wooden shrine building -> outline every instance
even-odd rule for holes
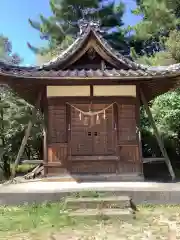
[[[29,67],[13,66],[3,63],[0,64],[0,83],[9,85],[21,97],[36,107],[41,109],[44,115],[44,170],[46,176],[56,175],[57,176],[68,174],[76,176],[86,176],[84,175],[98,176],[105,175],[114,177],[114,179],[137,180],[143,179],[142,154],[139,125],[140,119],[140,105],[144,104],[155,131],[159,145],[167,162],[171,174],[174,179],[173,172],[165,149],[159,135],[148,106],[147,102],[157,96],[175,88],[179,82],[180,76],[180,67],[178,64],[167,67],[151,67],[140,65],[126,58],[112,48],[102,37],[97,25],[94,23],[85,24],[81,26],[81,31],[77,38],[72,45],[55,59],[41,66],[35,67]],[[29,135],[30,128],[27,131]]]

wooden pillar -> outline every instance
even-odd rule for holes
[[[46,164],[48,163],[48,156],[47,141],[47,130],[46,123],[44,123],[43,130],[43,163]],[[44,169],[44,176],[46,176],[47,175],[46,166]],[[45,122],[45,119],[44,120]]]
[[[43,128],[43,162],[45,166],[48,162],[48,105],[47,96],[46,87],[44,93],[43,110],[44,117]],[[44,167],[44,176],[48,175],[47,174],[47,169],[48,168]]]
[[[42,93],[41,91],[38,95],[38,97],[35,105],[32,111],[32,115],[30,120],[29,120],[27,128],[25,132],[25,134],[22,141],[18,154],[16,158],[14,166],[12,170],[12,174],[11,177],[14,178],[16,174],[16,170],[19,163],[21,157],[24,151],[25,147],[27,143],[27,141],[30,135],[31,130],[33,125],[33,121],[36,116],[36,112],[38,107],[39,109]]]
[[[173,169],[169,158],[167,152],[165,148],[159,132],[156,125],[154,120],[152,114],[148,105],[148,103],[142,90],[143,89],[140,89],[141,99],[144,106],[149,119],[155,134],[158,144],[163,155],[165,159],[165,161],[167,165],[168,169],[172,179],[173,181],[175,178],[175,174]]]
[[[138,83],[136,86],[136,131],[138,143],[139,150],[139,154],[140,162],[141,172],[143,175],[144,177],[143,168],[143,161],[142,146],[141,136],[140,125],[140,87]]]

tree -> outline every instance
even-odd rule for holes
[[[7,133],[6,130],[8,126],[9,120],[5,116],[5,108],[6,110],[10,107],[10,103],[7,101],[6,96],[10,94],[10,89],[8,92],[6,87],[1,87],[0,90],[0,140],[2,145],[1,148],[0,155],[1,163],[1,167],[3,171],[4,177],[7,178],[10,176],[10,163],[8,155],[8,144],[6,140]],[[13,65],[18,64],[22,61],[21,60],[18,54],[14,53],[12,53],[12,45],[8,38],[3,36],[4,35],[0,35],[0,61]]]
[[[32,106],[19,97],[6,86],[1,87],[0,109],[0,137],[3,142],[3,147],[5,151],[1,159],[3,164],[2,167],[6,178],[10,177],[10,164],[13,163],[16,157],[29,120],[31,116]],[[42,130],[41,132],[42,127],[43,119],[39,111],[34,121],[33,128],[24,152],[22,158],[29,159],[42,159]]]
[[[9,178],[11,174],[10,164],[14,161],[21,143],[24,133],[26,127],[31,114],[32,106],[30,105],[22,99],[19,98],[9,87],[5,86],[0,86],[0,140],[2,144],[0,151],[0,166],[3,172],[5,178]],[[35,158],[42,159],[41,152],[42,139],[41,125],[43,120],[41,115],[39,112],[37,115],[37,119],[34,124],[31,137],[29,139],[23,156],[27,159]],[[12,45],[9,40],[5,37],[1,35],[0,40],[0,61],[13,65],[21,63],[21,58],[16,54],[12,53]]]
[[[42,15],[40,15],[40,22],[29,20],[31,26],[39,31],[42,39],[48,40],[48,48],[37,48],[30,45],[32,44],[28,44],[31,49],[36,53],[43,55],[49,53],[57,52],[61,51],[69,45],[77,35],[79,31],[78,21],[83,18],[87,20],[100,20],[100,26],[103,31],[104,29],[104,37],[110,41],[112,45],[119,49],[127,51],[126,41],[123,29],[122,28],[123,25],[122,18],[124,11],[124,5],[122,2],[118,2],[118,3],[113,0],[105,3],[101,0],[97,0],[85,1],[79,0],[75,1],[71,0],[50,0],[50,4],[53,14],[50,18],[46,18]],[[111,30],[114,29],[114,31]]]
[[[3,36],[4,35],[0,35],[0,61],[4,61],[10,64],[19,64],[22,60],[17,53],[12,53],[12,45],[8,38]]]
[[[174,1],[172,2],[169,0],[141,0],[137,2],[138,6],[133,12],[133,14],[140,15],[142,16],[142,21],[141,21],[133,27],[134,33],[134,37],[135,41],[142,41],[142,49],[135,48],[135,51],[142,56],[145,55],[153,57],[152,62],[154,59],[157,64],[155,53],[158,52],[162,52],[163,57],[161,54],[156,55],[159,60],[160,58],[162,63],[163,63],[162,59],[166,56],[165,58],[172,59],[171,52],[165,48],[167,48],[166,42],[171,32],[179,28],[180,19],[177,16],[175,8],[176,8]],[[175,61],[167,61],[170,63]],[[148,59],[144,58],[143,61]],[[165,61],[165,65],[167,64]],[[167,51],[167,56],[166,54]]]
[[[180,62],[180,37],[178,11],[180,5],[180,1],[160,0],[155,0],[151,1],[147,0],[137,1],[138,7],[133,13],[143,16],[141,21],[133,28],[134,32],[134,42],[141,42],[141,49],[136,50],[136,46],[131,49],[131,55],[133,59],[140,63],[157,66],[158,65],[168,65]],[[169,155],[172,160],[178,159],[180,155],[180,131],[179,120],[180,116],[179,105],[179,88],[178,90],[161,95],[156,98],[149,103],[152,113],[162,137],[164,139],[165,145]],[[153,135],[151,126],[142,106],[141,115],[141,121],[143,149],[144,156],[161,156],[160,150],[157,146],[157,142]]]
[[[142,1],[141,6],[137,8],[134,12],[134,14],[141,15],[143,16],[143,20],[138,23],[134,28],[134,29],[136,33],[136,38],[141,38],[139,39],[147,40],[153,38],[155,38],[158,34],[167,36],[166,35],[170,30],[174,30],[179,23],[179,21],[176,17],[176,16],[172,10],[173,9],[169,9],[166,3],[166,1],[158,0],[146,0]]]
[[[179,14],[178,9],[180,9],[180,0],[171,1],[173,0],[155,0],[151,1],[147,0],[141,0],[137,2],[138,7],[132,12],[135,14],[141,14],[143,17],[141,21],[133,28],[135,33],[134,36],[134,41],[137,42],[142,41],[141,49],[138,49],[136,46],[131,50],[132,56],[138,62],[147,64],[152,65],[168,65],[180,62],[180,51],[179,47],[180,39],[180,34],[179,30],[180,26]]]

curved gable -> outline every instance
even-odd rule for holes
[[[43,65],[43,69],[49,70],[53,69],[58,70],[69,69],[73,69],[75,65],[77,70],[83,67],[82,63],[87,61],[89,66],[93,69],[95,68],[99,68],[103,61],[108,69],[112,68],[128,70],[133,69],[131,70],[143,69],[140,65],[130,60],[111,47],[94,26],[95,25],[88,24],[79,36],[72,45],[56,58],[52,60],[48,63]],[[97,66],[92,67],[91,63],[95,64],[93,63],[99,59],[99,63],[96,62]],[[91,56],[95,55],[96,59]],[[78,68],[78,60],[80,65]],[[85,68],[89,68],[88,67],[84,65]]]

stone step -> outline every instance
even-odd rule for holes
[[[66,201],[66,206],[67,208],[75,210],[76,209],[104,209],[102,208],[111,209],[121,209],[130,208],[132,207],[132,203],[131,199],[127,196],[112,196],[108,197],[96,197],[98,198],[88,197],[71,198],[67,198]]]
[[[51,175],[49,174],[47,178],[42,179],[42,181],[49,182],[107,182],[105,181],[111,182],[118,181],[122,181],[126,182],[127,181],[131,181],[135,182],[135,181],[139,182],[144,181],[144,180],[143,176],[137,173],[123,174],[72,174],[71,172],[71,174],[67,172],[66,174],[62,174],[58,176]]]
[[[113,217],[117,217],[122,219],[123,220],[133,219],[135,217],[134,212],[130,209],[108,209],[104,208],[106,209],[100,209],[102,210],[96,209],[80,209],[73,211],[69,213],[69,216],[74,217],[93,217],[106,217],[108,218]]]

